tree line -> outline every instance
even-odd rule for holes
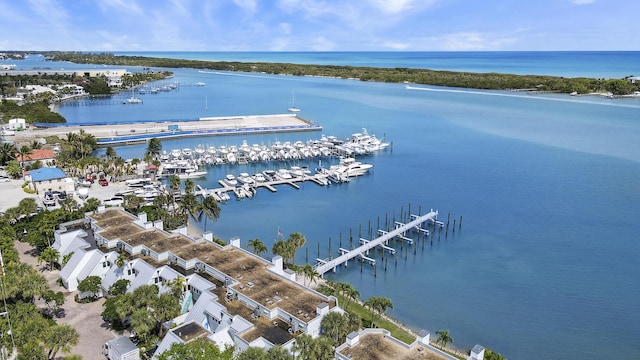
[[[318,76],[369,81],[400,83],[406,82],[418,84],[493,90],[534,89],[538,91],[569,93],[609,92],[615,95],[626,95],[640,90],[640,84],[628,81],[628,77],[623,79],[571,78],[555,76],[527,75],[442,71],[414,68],[388,68],[280,63],[211,61],[116,55],[105,53],[60,52],[45,52],[48,59],[59,61],[70,61],[76,63],[103,64],[171,68],[188,68],[227,71],[254,72],[272,74],[285,74],[297,76]]]

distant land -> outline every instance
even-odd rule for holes
[[[76,63],[171,68],[190,68],[208,70],[263,73],[270,74],[283,74],[297,76],[314,76],[394,83],[408,83],[439,86],[493,90],[530,91],[585,94],[600,93],[618,96],[630,95],[640,91],[640,82],[633,81],[633,77],[618,79],[601,79],[580,77],[572,78],[553,76],[524,75],[443,71],[409,68],[388,68],[302,64],[255,62],[210,61],[116,55],[108,53],[70,52],[41,52],[48,60],[61,61],[68,61]]]

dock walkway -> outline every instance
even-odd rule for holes
[[[413,220],[408,223],[398,226],[394,229],[388,232],[386,232],[381,236],[365,243],[358,247],[345,253],[334,259],[326,261],[318,259],[320,264],[315,267],[315,271],[321,276],[332,269],[334,272],[338,265],[345,264],[350,260],[358,256],[363,257],[366,252],[380,245],[384,245],[390,240],[398,236],[402,236],[409,230],[416,228],[421,228],[420,225],[429,221],[435,221],[438,215],[438,211],[432,210],[428,213],[422,216],[410,215]]]

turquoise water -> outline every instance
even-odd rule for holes
[[[371,267],[351,266],[327,277],[355,284],[364,299],[374,295],[390,297],[394,305],[391,315],[415,329],[449,330],[459,348],[467,349],[478,343],[514,359],[640,358],[640,314],[636,311],[640,294],[637,261],[640,254],[638,211],[640,196],[640,100],[559,96],[514,96],[510,93],[438,89],[434,91],[407,90],[401,85],[331,79],[239,74],[216,75],[176,69],[176,81],[184,83],[206,82],[206,87],[181,87],[178,92],[144,95],[144,105],[61,106],[60,111],[69,121],[159,119],[184,117],[284,113],[293,89],[302,115],[324,126],[323,133],[344,138],[364,128],[393,142],[393,148],[362,160],[374,164],[373,173],[340,186],[322,187],[309,183],[299,190],[281,186],[276,194],[261,189],[254,199],[226,203],[219,221],[206,227],[224,240],[239,235],[244,245],[256,236],[271,246],[279,228],[283,233],[302,232],[307,238],[307,246],[297,254],[296,263],[315,260],[320,243],[320,257],[328,257],[329,240],[335,253],[342,235],[343,247],[347,247],[350,228],[355,238],[359,229],[411,207],[412,212],[439,209],[442,217],[465,218],[461,230],[438,237],[399,256],[398,262],[389,261],[386,273],[379,265],[376,278]],[[164,150],[210,144],[238,145],[244,140],[253,143],[319,138],[322,132],[187,139],[162,141]],[[639,53],[598,53],[592,74],[626,72],[638,64]],[[227,173],[255,172],[277,164],[213,168],[207,178],[195,182],[211,188]],[[527,65],[534,73],[576,61],[575,53],[551,64],[535,62],[548,55],[541,52]],[[115,149],[123,157],[141,157],[145,146],[129,146]],[[293,53],[286,56],[313,60],[326,54]],[[465,54],[450,60],[452,68],[465,67]],[[343,62],[364,58],[362,53],[342,54]],[[389,66],[396,66],[401,56],[392,54]],[[503,63],[513,62],[512,53],[507,53]],[[616,70],[607,66],[616,61]]]

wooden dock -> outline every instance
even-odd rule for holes
[[[438,211],[431,210],[430,212],[424,215],[410,215],[412,220],[408,223],[404,224],[397,222],[395,229],[388,232],[381,230],[377,231],[382,235],[370,241],[361,241],[362,245],[352,250],[345,252],[343,248],[339,257],[330,260],[318,259],[314,270],[321,276],[329,271],[336,271],[337,266],[344,264],[346,266],[349,260],[358,257],[362,260],[370,262],[373,265],[375,265],[375,259],[366,257],[368,251],[378,246],[383,245],[385,249],[390,250],[386,245],[388,241],[394,238],[399,237],[406,241],[411,240],[410,244],[412,244],[413,240],[405,236],[406,232],[415,228],[422,229],[421,225],[426,222],[437,222]]]
[[[265,188],[273,193],[277,192],[276,186],[281,185],[288,185],[298,190],[302,187],[298,184],[308,181],[323,186],[328,176],[327,174],[317,174],[313,175],[306,175],[299,177],[294,177],[290,179],[280,179],[263,182],[258,182],[248,186],[254,193],[260,188]],[[223,180],[218,181],[221,187],[213,189],[204,189],[199,186],[199,194],[203,196],[213,196],[219,201],[223,201],[219,198],[219,194],[232,192],[239,198],[252,197],[248,195],[243,196],[239,189],[246,190],[243,185],[237,186],[231,186]]]

